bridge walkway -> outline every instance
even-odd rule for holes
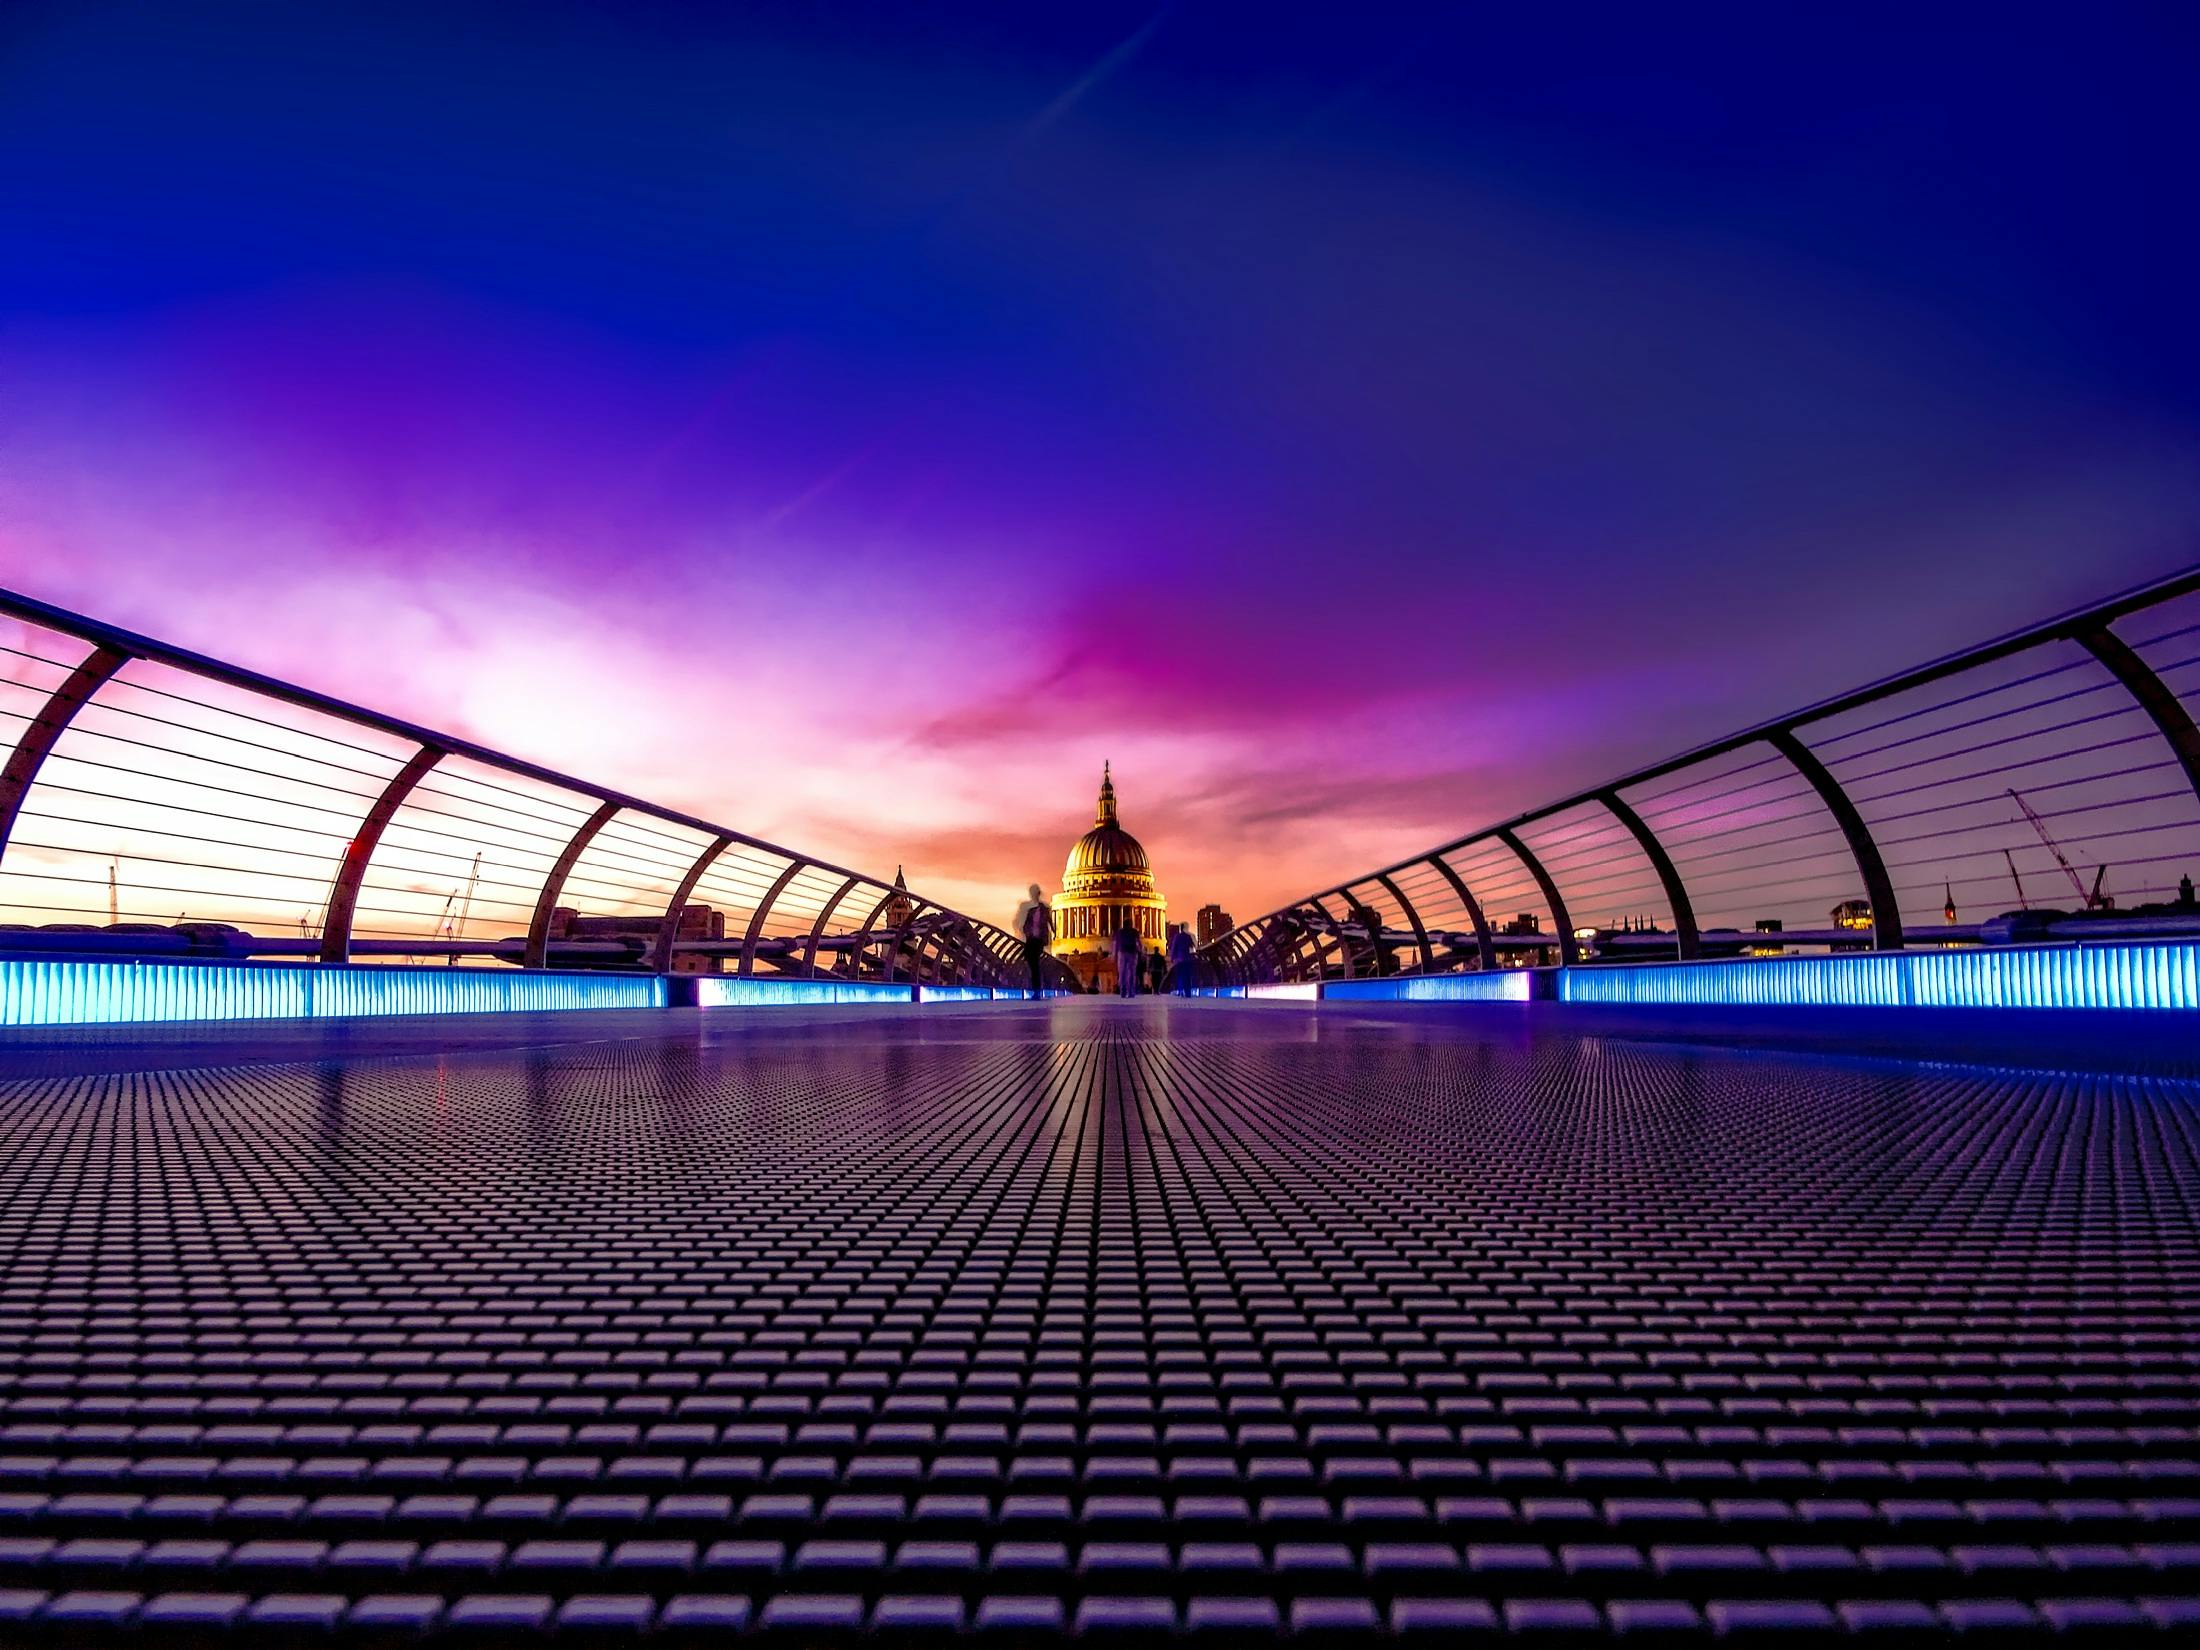
[[[1757,1634],[1792,1644],[1873,1627],[2132,1637],[2200,1618],[2200,1086],[2176,1079],[1600,1035],[1591,1021],[1463,1009],[1076,1000],[1028,1007],[514,1016],[385,1024],[40,1033],[0,1051],[0,1641],[89,1643],[154,1632],[502,1642],[543,1629],[717,1641],[731,1628],[809,1644],[872,1634],[1426,1633]]]

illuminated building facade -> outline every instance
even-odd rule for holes
[[[1052,947],[1087,989],[1112,990],[1116,984],[1112,947],[1114,933],[1126,920],[1135,926],[1146,949],[1159,949],[1166,934],[1166,900],[1159,892],[1144,846],[1120,826],[1111,773],[1105,766],[1094,825],[1071,849],[1065,867],[1060,895],[1054,903],[1056,937]]]
[[[1200,908],[1196,920],[1196,943],[1204,949],[1230,931],[1234,925],[1229,915],[1216,903],[1211,903]]]

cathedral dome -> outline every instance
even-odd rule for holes
[[[1124,891],[1150,891],[1153,885],[1150,863],[1141,842],[1119,825],[1111,775],[1105,769],[1094,826],[1074,844],[1064,867],[1064,892],[1076,893],[1098,880],[1114,886],[1130,885]]]
[[[1091,829],[1073,846],[1065,867],[1064,883],[1095,874],[1141,873],[1151,875],[1147,854],[1138,840],[1119,826],[1107,825]]]
[[[1166,939],[1166,901],[1158,890],[1149,858],[1140,841],[1120,825],[1111,774],[1104,769],[1094,825],[1072,847],[1065,866],[1060,897],[1055,901],[1056,935],[1053,949],[1089,987],[1100,974],[1112,974],[1112,942],[1120,927],[1132,925],[1146,944],[1157,949]]]

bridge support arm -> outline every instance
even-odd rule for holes
[[[1903,924],[1887,870],[1866,822],[1829,770],[1801,741],[1792,730],[1782,728],[1767,735],[1767,741],[1810,784],[1842,832],[1862,878],[1873,915],[1875,948],[1895,952],[1904,948]]]
[[[1429,862],[1445,880],[1462,903],[1475,933],[1480,967],[1483,971],[1496,971],[1498,963],[1489,925],[1482,907],[1458,873],[1442,857],[1432,857]]]
[[[1528,870],[1544,899],[1558,933],[1557,940],[1561,963],[1569,968],[1578,965],[1580,958],[1572,921],[1556,883],[1540,860],[1511,829],[1500,829],[1495,834]]]
[[[1700,934],[1686,886],[1658,837],[1614,788],[1599,793],[1598,800],[1627,829],[1650,862],[1663,888],[1675,927],[1679,959],[1692,960],[1701,955]]]
[[[2074,632],[2074,639],[2105,666],[2147,714],[2173,750],[2189,786],[2200,797],[2200,729],[2177,696],[2127,643],[2102,624],[2084,627]]]
[[[1412,903],[1404,894],[1394,879],[1385,873],[1375,879],[1398,904],[1413,931],[1421,960],[1420,972],[1426,974],[1434,971],[1434,957],[1427,929]]]
[[[434,767],[444,754],[440,749],[425,746],[416,751],[385,786],[347,846],[325,907],[321,934],[320,961],[337,964],[348,962],[358,896],[367,870],[387,825],[423,777]]]
[[[0,857],[4,855],[23,803],[46,758],[84,704],[117,673],[129,656],[119,651],[103,647],[93,650],[50,694],[35,717],[26,725],[0,773]]]
[[[734,840],[730,835],[721,834],[706,845],[689,867],[670,897],[651,952],[650,965],[654,972],[661,974],[671,971],[673,951],[680,915],[706,871]]]
[[[771,908],[786,886],[808,862],[801,859],[794,859],[784,868],[755,907],[745,933],[737,973],[744,978],[752,974],[759,941]]]
[[[548,931],[553,912],[572,868],[593,840],[619,811],[619,804],[606,801],[577,829],[546,876],[532,918],[523,953],[523,967],[542,968],[547,963]]]

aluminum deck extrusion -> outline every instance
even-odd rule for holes
[[[744,1016],[690,1010],[320,1025],[56,1031],[0,1050],[0,1642],[453,1643],[652,1635],[650,1642],[1145,1638],[1476,1641],[1478,1634],[1824,1642],[1861,1633],[2154,1637],[2200,1620],[2200,1083],[1628,1040],[1512,1006],[1070,1001]]]

